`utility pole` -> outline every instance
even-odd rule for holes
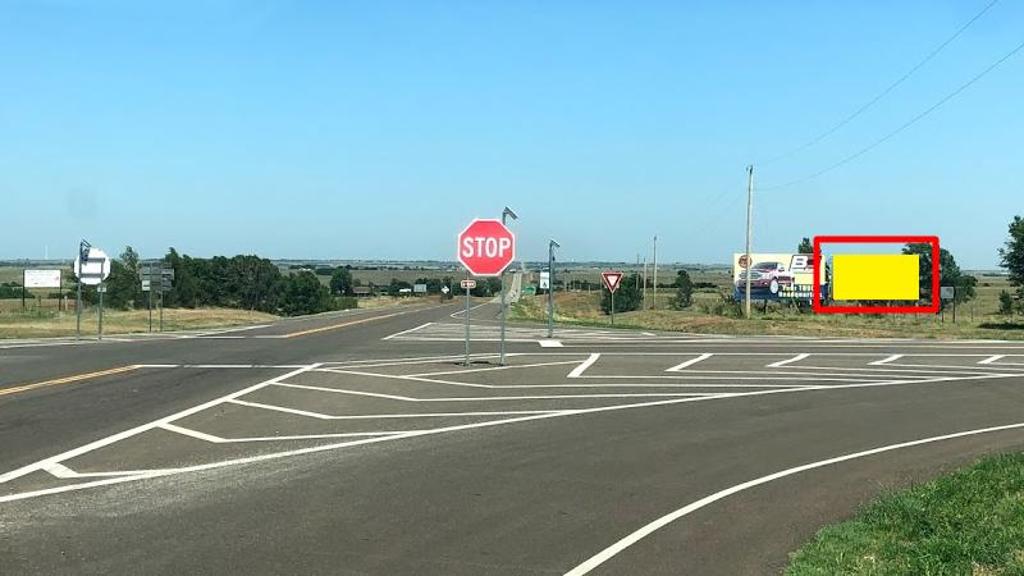
[[[505,269],[501,274],[501,315],[500,342],[499,365],[505,365],[506,342],[506,310],[507,306],[506,297],[507,292],[505,278]],[[518,217],[514,211],[506,206],[502,213],[502,224],[506,226],[506,220],[509,216],[515,221]]]
[[[639,292],[640,285],[639,287],[640,279],[639,271],[640,267],[640,255],[641,254],[637,253],[636,264],[638,275],[637,273],[636,287]]]
[[[753,266],[751,253],[752,231],[752,206],[753,184],[753,176],[754,168],[752,164],[747,167],[748,178],[747,195],[746,230],[746,246],[745,251],[746,265],[745,292],[745,315],[748,320],[751,316],[751,288],[752,270]]]
[[[655,235],[653,239],[653,297],[651,305],[651,309],[656,308],[657,302],[657,290],[658,286],[657,281],[657,274],[658,270],[657,263],[657,235]]]
[[[561,246],[552,238],[549,242],[549,251],[548,272],[549,276],[548,299],[548,332],[547,336],[549,339],[553,338],[553,293],[555,284],[555,280],[553,268],[554,258],[554,249]]]
[[[647,304],[646,296],[647,292],[647,259],[645,255],[643,262],[642,286],[642,308],[646,310]]]

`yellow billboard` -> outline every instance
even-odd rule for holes
[[[920,298],[919,281],[919,255],[889,254],[835,254],[832,258],[832,298],[837,301],[858,300],[877,300],[916,301]]]

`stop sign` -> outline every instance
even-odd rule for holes
[[[458,235],[458,261],[474,276],[499,276],[515,259],[515,238],[511,231],[498,219],[477,219],[472,222]]]

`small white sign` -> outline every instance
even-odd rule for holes
[[[23,275],[24,280],[23,285],[27,288],[61,288],[61,270],[55,269],[27,270],[26,268]]]
[[[550,283],[550,277],[549,272],[540,272],[539,285],[539,289],[549,289]]]
[[[940,286],[940,296],[942,300],[953,300],[955,297],[955,286]]]
[[[413,288],[413,292],[418,294],[422,293],[423,294],[427,293],[427,284],[414,284]]]
[[[475,289],[477,284],[475,279],[462,279],[460,283],[461,288],[465,290],[468,289]]]
[[[147,292],[151,290],[151,281],[147,279],[145,279],[141,281],[141,289],[143,292]]]
[[[445,285],[446,286],[442,286],[441,290],[443,294],[448,294],[450,291],[449,287]]]

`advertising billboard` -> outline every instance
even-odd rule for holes
[[[743,300],[745,296],[746,279],[749,268],[751,275],[751,300],[790,300],[811,302],[813,294],[813,273],[814,269],[813,254],[775,253],[751,253],[751,263],[746,262],[746,256],[742,253],[734,253],[733,258],[733,274],[734,296],[736,300]],[[825,283],[824,276],[821,281],[823,287]]]
[[[57,269],[46,269],[38,270],[24,269],[23,285],[27,288],[61,288],[61,270]]]

